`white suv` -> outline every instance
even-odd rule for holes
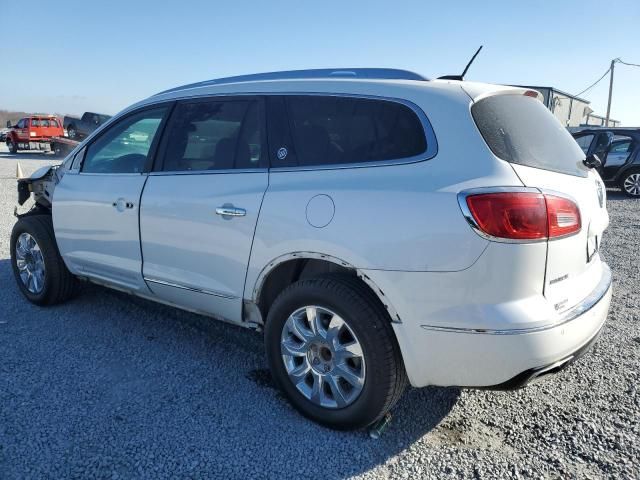
[[[70,298],[78,280],[85,280],[262,331],[272,376],[294,406],[306,416],[334,428],[358,428],[377,422],[401,396],[407,382],[416,387],[431,385],[511,389],[566,365],[590,348],[605,323],[611,296],[611,273],[597,251],[608,221],[604,187],[596,171],[585,166],[583,151],[541,102],[537,91],[456,81],[431,81],[407,71],[376,69],[281,72],[208,81],[159,93],[121,112],[82,142],[60,165],[18,181],[20,205],[33,193],[35,206],[17,221],[11,237],[12,265],[20,289],[31,302],[48,306]]]

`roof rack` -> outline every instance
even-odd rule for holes
[[[343,69],[315,69],[282,71],[243,75],[209,80],[185,85],[160,92],[156,95],[182,90],[213,85],[217,85],[242,82],[275,80],[306,79],[344,78],[367,79],[390,80],[405,80],[428,81],[428,78],[413,72],[399,69],[379,68],[345,68]]]

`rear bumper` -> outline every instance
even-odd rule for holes
[[[477,387],[489,390],[515,390],[523,387],[535,380],[547,375],[556,373],[561,371],[583,356],[590,351],[597,341],[600,335],[601,329],[590,340],[566,357],[547,365],[529,369],[515,376],[509,380],[500,384],[487,387]]]
[[[499,329],[431,326],[412,322],[394,323],[393,327],[400,345],[409,379],[412,385],[418,387],[430,385],[470,387],[496,389],[508,389],[519,388],[535,378],[547,373],[558,371],[585,353],[596,340],[608,314],[611,297],[611,273],[608,266],[602,262],[600,281],[590,294],[576,306],[546,322],[522,328],[503,328]],[[517,309],[509,313],[524,316],[532,313]]]

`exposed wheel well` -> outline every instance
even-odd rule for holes
[[[311,278],[330,273],[341,273],[351,276],[359,282],[372,293],[375,298],[379,301],[379,295],[363,280],[358,275],[355,269],[338,264],[328,260],[311,258],[299,258],[286,261],[278,265],[270,271],[262,283],[258,296],[257,301],[258,306],[263,319],[266,319],[270,308],[277,297],[285,288],[301,279]],[[380,302],[387,311],[388,306],[381,302]]]

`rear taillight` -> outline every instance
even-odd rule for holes
[[[545,195],[549,228],[549,238],[555,238],[575,233],[581,230],[581,219],[578,206],[571,200],[561,197],[550,195]]]
[[[466,204],[477,228],[488,236],[516,241],[527,241],[561,237],[578,232],[581,227],[580,213],[576,204],[571,200],[554,195],[531,192],[493,192],[489,193],[469,194],[466,198]]]

